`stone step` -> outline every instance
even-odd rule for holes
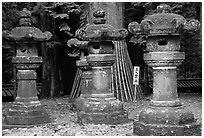
[[[50,122],[50,119],[48,115],[44,114],[45,115],[35,116],[6,116],[6,119],[5,117],[6,124],[11,125],[30,125],[41,124]]]
[[[140,122],[134,122],[133,132],[135,135],[146,136],[188,136],[197,135],[201,135],[201,125],[196,123],[196,122],[183,125],[169,125],[159,124],[161,125],[155,124],[147,124]]]
[[[46,114],[46,112],[45,111],[41,109],[27,110],[14,110],[16,109],[12,110],[14,109],[9,109],[8,111],[8,115],[11,116],[37,116]]]
[[[129,122],[128,115],[126,112],[122,111],[114,111],[116,112],[108,113],[103,113],[97,112],[99,113],[94,112],[96,113],[91,113],[79,112],[78,115],[78,120],[83,124],[90,124],[88,123],[95,124],[120,124]]]

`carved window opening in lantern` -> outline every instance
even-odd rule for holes
[[[168,43],[169,42],[165,39],[161,39],[157,41],[159,46],[166,46]]]
[[[147,48],[146,50],[150,52],[165,51],[179,51],[180,49],[180,37],[177,35],[155,35],[151,36],[148,36],[147,42],[146,44]]]
[[[40,56],[40,49],[39,45],[42,45],[38,42],[34,42],[31,41],[27,42],[22,42],[16,45],[18,45],[16,48],[16,56],[22,56],[33,57],[33,56],[35,57]]]
[[[104,41],[102,42],[89,42],[88,45],[88,50],[90,54],[113,54],[114,46],[113,42],[111,41]]]

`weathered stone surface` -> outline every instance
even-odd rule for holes
[[[90,42],[87,45],[89,55],[86,57],[87,63],[91,66],[92,70],[92,87],[91,92],[86,92],[91,95],[86,94],[87,97],[81,97],[76,100],[75,104],[78,111],[78,121],[82,123],[105,124],[118,124],[123,123],[128,121],[127,113],[125,111],[121,102],[114,97],[112,90],[112,76],[111,67],[114,63],[115,59],[114,50],[113,51],[114,46],[112,41],[117,40],[121,40],[125,38],[127,34],[127,30],[123,29],[117,30],[113,26],[106,24],[104,18],[105,14],[104,11],[98,10],[93,14],[96,19],[94,22],[96,24],[86,26],[85,28],[80,29],[76,32],[76,36],[81,40]]]
[[[78,108],[78,109],[88,113],[101,112],[106,113],[113,112],[118,110],[122,110],[123,108],[123,106],[121,102],[112,97],[110,98],[100,98],[96,97],[98,98],[93,98],[85,99],[85,101],[83,101],[83,105],[79,107]]]
[[[123,112],[124,111],[120,112],[116,111],[115,113],[108,113],[110,114],[104,113],[83,113],[81,112],[78,114],[80,119],[79,119],[81,123],[86,124],[91,124],[89,123],[98,124],[116,124],[127,123],[128,121],[127,117],[127,113]]]
[[[7,126],[11,125],[11,127],[15,127],[15,124],[20,126],[16,126],[17,127],[21,127],[24,125],[34,125],[39,124],[48,123],[52,120],[51,119],[44,108],[43,107],[40,103],[37,97],[29,97],[28,95],[28,98],[25,98],[17,97],[15,101],[12,106],[12,107],[9,108],[7,113],[5,119],[6,124],[5,125],[3,124],[4,127]]]
[[[139,121],[142,122],[146,124],[154,124],[175,125],[183,125],[187,123],[193,123],[195,121],[194,118],[193,114],[189,111],[186,110],[183,106],[173,107],[159,107],[151,106],[148,108],[146,108],[141,112],[139,117]]]
[[[29,116],[31,115],[27,116],[6,116],[7,124],[10,125],[34,125],[46,123],[50,122],[49,116],[42,114],[44,115],[36,116]]]
[[[199,131],[200,126],[197,124],[193,114],[191,111],[187,111],[181,104],[178,98],[177,87],[177,66],[185,59],[185,55],[183,52],[179,52],[180,48],[180,42],[179,35],[181,29],[196,29],[199,25],[198,21],[194,20],[187,22],[183,16],[171,13],[170,7],[166,4],[162,4],[157,7],[157,13],[151,15],[147,15],[143,21],[139,24],[135,22],[129,24],[129,31],[136,35],[140,34],[144,34],[147,36],[147,40],[146,44],[148,53],[144,53],[144,59],[146,63],[153,69],[153,97],[150,103],[150,106],[143,109],[139,116],[139,121],[134,123],[134,128],[133,133],[137,135],[141,135],[168,136],[177,135],[181,136],[186,135],[193,135],[195,131]]]
[[[3,124],[3,127],[9,127],[7,128],[16,127],[30,127],[34,125],[46,123],[48,123],[52,120],[51,119],[39,101],[37,97],[33,97],[23,98],[17,97],[15,101],[10,108],[9,108],[5,117],[5,124]]]
[[[82,97],[86,97],[86,95],[88,95],[92,94],[92,90],[91,92],[93,86],[91,85],[93,85],[92,80],[92,73],[90,69],[90,71],[86,71],[84,70],[82,74],[82,78],[81,82],[82,80],[81,85],[81,95]]]
[[[176,35],[171,35],[171,37],[168,36],[168,35],[165,35],[161,36],[152,36],[147,40],[146,49],[149,52],[166,51],[179,51],[180,49],[180,38]]]
[[[159,124],[161,125],[155,124],[147,124],[140,122],[134,122],[133,132],[135,135],[144,136],[185,136],[200,135],[201,133],[201,129],[200,131],[201,125],[199,124],[193,123],[182,125],[169,125]]]
[[[167,51],[169,52],[164,51],[166,52],[162,51],[163,52],[159,51],[161,52],[153,52],[145,53],[144,56],[144,60],[149,61],[149,60],[152,61],[158,61],[156,60],[161,61],[166,61],[164,60],[168,61],[172,61],[177,60],[175,61],[179,60],[183,61],[185,58],[185,53],[183,52],[173,51],[171,52]],[[160,66],[162,66],[161,64]]]
[[[17,56],[12,58],[12,63],[19,64],[25,64],[23,63],[27,64],[29,63],[32,64],[38,64],[42,63],[42,57],[32,56]]]
[[[172,13],[169,6],[170,5],[162,4],[157,7],[157,11],[156,13],[151,15],[147,15],[144,20],[143,19],[139,25],[137,22],[134,22],[130,23],[128,27],[130,32],[137,35],[138,34],[145,34],[149,36],[153,36],[170,35],[168,34],[175,35],[179,35],[180,31],[184,29],[191,30],[196,30],[199,28],[200,24],[198,20],[193,19],[189,21],[186,20],[183,16],[176,14]]]
[[[5,31],[3,36],[10,41],[15,41],[16,51],[16,56],[12,58],[12,62],[14,63],[17,70],[17,96],[11,107],[8,109],[8,113],[6,114],[4,123],[6,123],[1,126],[6,127],[27,127],[43,123],[47,123],[51,121],[49,116],[43,108],[38,99],[37,94],[36,81],[37,77],[36,70],[42,62],[42,57],[38,57],[38,46],[40,46],[40,42],[48,40],[53,36],[50,32],[41,33],[43,32],[39,29],[31,26],[32,25],[31,12],[24,8],[22,12],[20,12],[20,22],[19,20],[20,27],[15,28],[10,31]]]
[[[127,113],[123,108],[123,106],[121,102],[120,101],[113,98],[111,100],[109,99],[97,98],[97,100],[89,99],[85,99],[86,101],[81,102],[81,105],[78,105],[79,112],[78,115],[78,120],[79,122],[87,124],[87,123],[100,124],[118,124],[128,122]]]
[[[71,47],[71,46],[75,46],[75,47],[79,48],[80,52],[80,59],[76,61],[76,64],[79,69],[80,69],[81,75],[77,74],[76,73],[75,80],[75,84],[74,82],[73,87],[71,93],[71,97],[74,98],[76,97],[72,97],[72,95],[76,95],[76,93],[80,93],[80,97],[77,97],[77,99],[82,99],[89,96],[91,93],[92,95],[92,70],[90,66],[87,62],[87,49],[88,41],[80,41],[76,38],[74,38],[67,41],[67,45]],[[77,105],[79,100],[75,100],[75,104]],[[80,87],[77,83],[77,80],[79,84],[80,82]],[[81,81],[80,79],[81,76]]]
[[[112,54],[91,54],[87,57],[87,61],[90,65],[95,67],[97,66],[101,67],[99,66],[109,66],[113,65],[115,60],[115,56]]]
[[[17,110],[9,109],[9,114],[7,115],[12,116],[32,116],[43,115],[43,112],[45,111],[41,110]]]
[[[177,89],[177,76],[176,67],[153,67],[153,81],[154,79],[153,86],[153,90],[154,92],[153,97],[151,101],[151,104],[157,106],[176,106],[181,105],[178,98]]]

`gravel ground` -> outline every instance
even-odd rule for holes
[[[107,125],[103,124],[99,125],[92,125],[94,124],[85,125],[77,123],[76,112],[72,108],[69,102],[69,98],[65,97],[54,99],[44,99],[40,101],[50,115],[53,121],[52,123],[37,126],[30,128],[20,128],[6,129],[2,130],[2,135],[5,136],[103,136],[101,135],[108,136],[127,136],[132,135],[133,127],[133,120],[138,120],[139,113],[142,109],[143,106],[147,105],[151,96],[140,101],[133,103],[124,103],[125,110],[127,110],[129,114],[129,119],[132,120],[128,123],[119,125]],[[180,99],[183,104],[190,110],[194,113],[196,119],[197,119],[198,123],[202,123],[202,98],[201,94],[185,94],[181,93],[183,94],[179,94]],[[6,108],[8,108],[12,103],[2,103],[2,113],[4,113]]]

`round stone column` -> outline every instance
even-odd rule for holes
[[[153,90],[155,93],[153,96],[151,104],[154,105],[159,105],[163,106],[167,104],[173,106],[177,106],[175,105],[180,104],[177,93],[177,73],[176,68],[175,66],[171,66],[169,67],[152,67],[153,71]],[[162,103],[162,101],[165,101],[165,103]],[[166,101],[167,100],[169,101]]]
[[[37,76],[36,70],[42,62],[42,57],[38,57],[38,48],[42,41],[48,41],[53,35],[49,32],[42,33],[39,29],[31,26],[32,25],[31,12],[25,8],[21,11],[20,16],[21,17],[19,21],[20,27],[15,28],[10,31],[3,31],[3,37],[13,42],[16,48],[16,56],[11,60],[15,65],[17,69],[17,96],[11,107],[9,108],[5,118],[5,124],[2,125],[3,128],[18,127],[28,127],[39,124],[46,123],[51,121],[49,116],[46,111],[43,107],[38,99],[37,94],[36,82]]]
[[[162,51],[164,52],[153,52],[145,53],[144,55],[144,59],[147,65],[150,65],[148,66],[152,67],[153,75],[153,97],[150,103],[150,105],[161,106],[177,106],[181,105],[181,104],[178,98],[177,89],[177,66],[180,65],[185,58],[185,54],[183,52],[171,51],[165,52],[167,51]]]
[[[186,30],[198,28],[199,24],[198,20],[192,20],[188,22],[186,20],[183,16],[171,13],[170,7],[166,4],[162,4],[157,7],[156,13],[145,17],[140,24],[134,22],[129,24],[129,31],[136,35],[146,35],[146,53],[144,53],[144,60],[148,66],[152,67],[153,73],[153,97],[149,105],[142,110],[139,115],[139,121],[134,121],[133,133],[136,135],[143,135],[147,136],[151,135],[156,136],[177,136],[194,135],[200,133],[200,124],[197,124],[195,119],[193,113],[185,108],[179,100],[177,90],[177,66],[185,59],[185,55],[183,52],[179,52],[180,48],[180,41],[179,37],[181,30],[188,29]]]

